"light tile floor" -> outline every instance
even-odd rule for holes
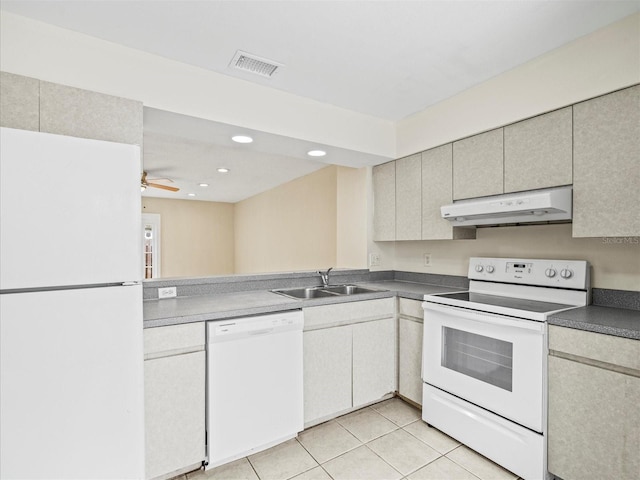
[[[436,429],[428,426],[422,421],[420,411],[397,397],[359,410],[301,432],[298,437],[264,451],[207,471],[200,470],[178,477],[174,480],[396,480],[514,480],[518,477]]]

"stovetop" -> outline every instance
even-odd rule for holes
[[[461,306],[468,302],[495,307],[499,307],[514,310],[546,314],[574,307],[575,305],[564,304],[540,301],[522,298],[515,298],[496,295],[492,295],[470,292],[462,292],[458,293],[454,293],[433,295],[429,296],[429,300],[438,304],[438,299],[450,299],[455,301]],[[446,302],[446,304],[450,304],[454,302]]]

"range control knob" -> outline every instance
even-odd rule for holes
[[[573,272],[569,269],[562,269],[560,273],[560,276],[565,279],[568,279],[572,277],[573,276]]]
[[[551,278],[555,277],[556,273],[557,273],[555,269],[551,268],[549,268],[545,270],[545,273],[546,277]]]
[[[486,272],[490,274],[494,272],[494,270],[495,270],[493,266],[489,265],[486,268]]]
[[[476,265],[475,267],[475,271],[478,272],[482,272],[483,270],[483,266],[481,265]]]

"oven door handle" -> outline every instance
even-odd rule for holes
[[[425,322],[427,311],[433,311],[440,312],[455,317],[492,325],[513,327],[538,333],[543,334],[545,329],[545,323],[531,320],[520,319],[502,315],[489,313],[479,312],[474,310],[449,306],[428,302],[424,302],[422,305],[425,312]]]

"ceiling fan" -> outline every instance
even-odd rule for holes
[[[149,182],[147,179],[147,172],[143,171],[141,179],[141,190],[144,191],[147,187],[156,188],[167,190],[174,192],[179,191],[179,188],[161,184],[157,183],[152,183],[152,181],[167,181],[172,182],[172,180],[164,178],[152,179]]]

